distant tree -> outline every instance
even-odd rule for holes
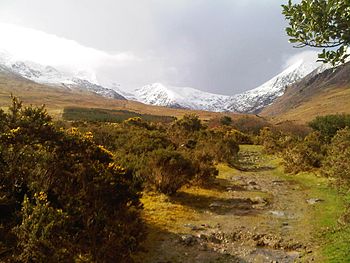
[[[344,63],[349,54],[347,54],[347,49],[350,43],[350,1],[346,0],[301,0],[298,4],[293,4],[291,0],[289,0],[288,4],[282,5],[284,14],[289,23],[289,27],[285,28],[287,33],[290,37],[289,41],[292,43],[297,43],[296,47],[303,47],[307,46],[319,48],[323,48],[323,51],[318,55],[319,61],[330,62],[333,66],[340,63]]]

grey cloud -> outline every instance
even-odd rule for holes
[[[267,0],[262,1],[250,0],[132,0],[125,1],[101,0],[33,0],[29,1],[19,0],[2,0],[0,4],[0,22],[12,22],[78,41],[82,44],[111,53],[129,51],[140,57],[142,61],[117,70],[107,66],[101,74],[101,79],[107,79],[112,75],[123,86],[132,88],[157,81],[179,86],[188,86],[207,91],[225,94],[234,94],[257,86],[280,71],[285,62],[285,58],[298,52],[288,42],[284,32],[285,23],[280,6],[285,1]]]

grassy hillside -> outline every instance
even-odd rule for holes
[[[69,107],[65,108],[62,116],[64,120],[76,121],[81,120],[85,121],[106,122],[114,122],[118,123],[134,117],[141,117],[143,120],[153,122],[163,122],[168,123],[174,121],[174,117],[168,116],[162,116],[136,113],[131,111],[123,110],[113,110],[94,108],[87,108]]]
[[[350,113],[350,62],[333,71],[333,68],[313,77],[307,77],[301,81],[289,87],[284,95],[278,99],[275,103],[263,110],[261,114],[264,116],[271,116],[275,121],[292,120],[300,122],[307,122],[317,116],[339,113]]]

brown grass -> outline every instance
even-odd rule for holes
[[[310,98],[306,101],[304,101],[295,107],[283,112],[278,115],[273,117],[272,120],[273,122],[277,122],[289,120],[295,121],[299,123],[304,123],[310,121],[316,117],[330,114],[341,113],[350,113],[350,87],[343,87],[339,88],[329,88],[324,90],[320,93]],[[268,109],[264,111],[264,114],[269,115]]]

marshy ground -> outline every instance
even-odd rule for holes
[[[144,209],[143,216],[148,226],[148,237],[143,246],[145,250],[134,257],[137,262],[167,263],[174,262],[325,262],[348,262],[349,257],[348,246],[349,231],[347,227],[339,226],[337,221],[344,211],[344,198],[329,186],[327,180],[312,174],[288,175],[284,174],[277,158],[272,156],[264,155],[260,146],[241,146],[239,158],[239,170],[223,165],[219,165],[220,174],[212,185],[204,188],[194,187],[183,188],[173,197],[152,193],[148,193],[143,196]]]

